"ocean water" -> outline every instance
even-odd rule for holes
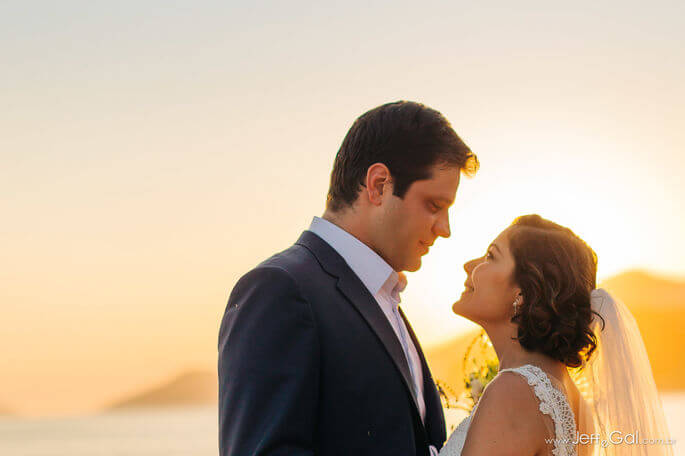
[[[6,456],[162,456],[216,456],[218,452],[218,430],[216,406],[197,407],[121,412],[90,416],[53,419],[0,419],[0,456]]]
[[[218,452],[216,406],[147,411],[120,412],[100,415],[67,418],[33,419],[0,418],[0,456],[186,456],[216,456]],[[663,394],[662,399],[672,437],[678,442],[673,446],[676,455],[685,456],[685,392]],[[447,410],[448,428],[458,420],[462,414],[454,410]]]

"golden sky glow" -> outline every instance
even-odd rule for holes
[[[210,4],[188,7],[117,2],[111,5],[61,1],[40,11],[16,1],[0,6],[0,52],[3,56],[0,155],[1,226],[0,301],[2,308],[0,402],[27,414],[75,413],[88,410],[189,367],[214,368],[218,325],[229,291],[239,276],[267,256],[290,245],[314,216],[322,213],[332,159],[351,122],[369,107],[399,99],[419,100],[443,112],[482,161],[481,172],[473,179],[463,179],[451,214],[452,238],[437,242],[419,272],[411,274],[402,302],[424,344],[438,343],[467,326],[449,310],[465,279],[461,264],[480,253],[515,216],[534,212],[571,227],[599,253],[601,278],[635,266],[671,276],[685,276],[685,196],[685,135],[685,60],[682,4],[665,2],[661,7],[616,2],[561,5],[537,2],[516,6],[424,5],[421,12],[401,4],[289,5]]]

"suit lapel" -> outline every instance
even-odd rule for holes
[[[408,364],[404,351],[392,327],[375,299],[366,287],[338,253],[327,243],[315,234],[305,230],[296,243],[305,247],[312,252],[325,270],[338,278],[337,286],[340,291],[357,310],[376,335],[387,352],[401,375],[413,401],[415,409],[418,415],[418,405]]]
[[[439,394],[426,360],[420,344],[408,320],[400,307],[399,312],[404,321],[409,333],[411,339],[418,353],[421,363],[423,375],[424,399],[426,410],[425,427],[429,436],[431,444],[442,445],[446,438],[446,425]]]

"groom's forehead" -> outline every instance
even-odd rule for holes
[[[429,178],[417,181],[415,183],[418,189],[424,193],[428,193],[430,197],[437,199],[441,199],[449,203],[453,202],[459,182],[459,172],[458,168],[453,170],[434,171]]]

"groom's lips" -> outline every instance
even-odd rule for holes
[[[418,242],[428,251],[430,247],[434,244],[434,240],[430,242],[426,242],[420,241]]]

